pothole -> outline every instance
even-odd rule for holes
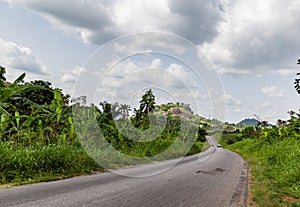
[[[200,170],[195,173],[200,173],[214,175],[221,174],[226,170],[222,168],[215,168],[215,169],[210,171],[206,171]]]

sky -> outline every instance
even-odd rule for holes
[[[0,65],[6,68],[8,80],[12,81],[26,71],[26,81],[41,79],[49,81],[55,86],[75,97],[88,94],[92,101],[97,102],[106,100],[129,104],[136,108],[141,95],[151,87],[157,97],[157,103],[182,102],[189,104],[195,112],[208,118],[215,118],[230,122],[238,122],[245,118],[253,118],[255,113],[263,119],[275,124],[278,119],[288,119],[288,111],[299,111],[299,96],[293,88],[293,83],[300,66],[296,64],[300,56],[299,26],[300,12],[300,0],[270,0],[266,1],[252,0],[155,0],[151,1],[139,0],[83,0],[63,1],[55,0],[49,1],[27,0],[0,0]]]

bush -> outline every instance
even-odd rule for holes
[[[227,134],[222,134],[221,141],[223,141],[225,143],[231,145],[229,144],[233,144],[242,140],[243,139],[243,135],[240,133],[225,133]]]

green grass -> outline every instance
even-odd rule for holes
[[[271,143],[257,139],[245,139],[232,145],[228,145],[225,147],[242,155],[249,163],[252,176],[251,185],[252,197],[254,201],[258,206],[265,207],[274,206],[278,207],[285,206],[300,206],[300,202],[296,202],[300,197],[300,140],[295,138],[284,138],[286,139],[274,141],[274,139]],[[283,198],[287,196],[295,199],[295,202],[286,202]]]
[[[81,147],[68,144],[54,144],[46,146],[40,146],[36,145],[27,147],[9,142],[0,142],[0,179],[1,185],[11,183],[15,185],[26,183],[30,183],[42,181],[46,181],[60,179],[83,174],[89,174],[94,171],[102,171],[103,169],[94,162],[85,152]]]
[[[17,185],[33,183],[44,181],[49,181],[67,178],[75,176],[90,174],[94,172],[101,172],[105,170],[91,159],[80,145],[72,144],[65,142],[47,145],[37,145],[24,146],[20,144],[16,144],[13,142],[0,142],[0,186],[13,185]],[[126,150],[128,155],[135,157],[147,156],[147,152],[159,152],[160,148],[159,145],[163,145],[167,144],[169,147],[170,143],[163,140],[152,147],[141,148],[135,151]],[[188,153],[187,156],[201,152],[203,145],[201,142],[196,142]],[[183,154],[181,144],[168,155],[170,156],[161,159],[171,159]],[[117,163],[118,166],[128,166],[126,160],[119,159],[120,163]],[[102,157],[105,152],[101,152],[97,151]],[[136,164],[142,164],[137,161]]]

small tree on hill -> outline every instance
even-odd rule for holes
[[[142,97],[141,102],[140,100],[140,105],[139,109],[134,109],[135,115],[135,126],[138,128],[148,129],[150,125],[150,122],[149,115],[155,108],[155,97],[151,89],[147,91],[146,92]]]

